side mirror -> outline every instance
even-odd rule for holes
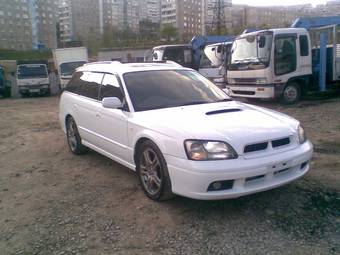
[[[102,99],[102,105],[104,108],[108,108],[115,109],[119,108],[123,106],[123,104],[120,100],[119,98],[115,97],[106,97]]]

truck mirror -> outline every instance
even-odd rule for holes
[[[220,44],[217,48],[217,53],[221,53],[222,51],[222,46]]]
[[[158,60],[158,54],[156,53],[153,54],[153,59],[156,60]]]

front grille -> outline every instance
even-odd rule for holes
[[[253,84],[256,83],[257,79],[258,78],[236,78],[234,79],[236,83],[241,84],[245,84],[249,83]]]
[[[255,151],[259,151],[267,149],[268,145],[268,142],[264,142],[260,143],[252,144],[245,146],[244,151],[244,153],[255,152]]]
[[[255,95],[255,92],[253,91],[245,91],[233,90],[231,91],[235,94],[250,95]]]
[[[273,140],[272,143],[272,147],[274,148],[286,145],[290,143],[290,138],[288,137],[280,139],[276,140]]]

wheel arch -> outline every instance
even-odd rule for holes
[[[133,140],[135,141],[132,147],[133,149],[133,158],[135,165],[137,162],[137,154],[138,150],[143,143],[148,140],[154,143],[159,149],[163,155],[166,154],[165,148],[166,148],[163,143],[158,142],[158,141],[162,141],[162,139],[154,139],[159,136],[158,134],[151,132],[144,132],[140,134]]]
[[[308,89],[308,85],[310,80],[310,75],[304,75],[306,76],[302,76],[292,77],[287,81],[285,86],[291,83],[296,83],[298,84],[300,88],[301,96],[303,96],[307,93]]]

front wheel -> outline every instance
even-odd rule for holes
[[[286,104],[293,104],[298,102],[301,98],[301,90],[299,84],[298,84],[294,82],[290,82],[292,83],[288,83],[284,88],[282,92],[281,99],[281,103]]]
[[[74,154],[78,155],[82,154],[86,152],[86,147],[82,144],[80,134],[79,134],[75,120],[71,117],[69,117],[66,122],[66,127],[67,141],[70,149]]]
[[[166,162],[160,150],[152,141],[147,141],[143,143],[138,151],[136,168],[139,179],[144,192],[150,198],[156,201],[162,201],[170,199],[174,196],[171,190],[171,184]]]

